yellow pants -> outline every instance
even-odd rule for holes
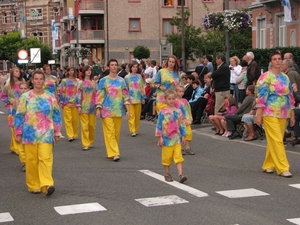
[[[119,146],[119,142],[120,134],[122,123],[122,117],[113,117],[111,118],[102,118],[102,125],[104,138],[106,149],[106,153],[108,158],[112,158],[115,156],[120,156]]]
[[[135,133],[137,133],[139,131],[140,125],[141,108],[141,104],[130,104],[129,107],[130,116],[129,117],[128,122],[130,134]]]
[[[64,106],[63,109],[64,117],[64,121],[65,125],[66,133],[69,139],[72,138],[77,138],[78,136],[78,126],[79,122],[78,115],[78,111],[76,107],[74,107]]]
[[[95,137],[96,122],[96,118],[95,114],[80,114],[81,130],[81,136],[82,146],[84,147],[88,147],[92,145],[94,141]]]
[[[156,110],[157,114],[164,108],[168,105],[164,103],[156,103]]]
[[[267,143],[265,160],[262,167],[263,170],[270,169],[276,169],[277,174],[280,174],[285,171],[288,171],[290,166],[287,158],[283,142],[284,135],[286,127],[286,119],[276,118],[268,116],[264,116],[266,117],[263,117],[263,122],[265,129]]]
[[[190,125],[186,125],[187,135],[186,133],[185,140],[188,141],[192,141],[192,139],[193,135],[192,130]]]
[[[12,135],[10,144],[10,148],[12,152],[14,152],[19,155],[19,159],[21,163],[25,163],[25,153],[23,147],[23,145],[16,142],[16,136],[14,130],[13,126],[12,128],[11,126],[10,128]]]
[[[181,144],[177,144],[173,146],[163,146],[162,149],[162,165],[166,166],[170,166],[172,162],[172,158],[173,159],[175,164],[179,163],[184,162],[184,160],[182,156],[182,149]]]
[[[52,176],[53,155],[52,150],[54,145],[50,143],[40,143],[38,144],[25,144],[24,146],[26,157],[26,183],[30,192],[37,190],[41,190],[44,192],[46,191],[46,187],[54,184]]]

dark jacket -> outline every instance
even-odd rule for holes
[[[227,91],[230,90],[230,70],[228,64],[224,63],[217,69],[217,70],[213,72],[211,76],[213,80],[213,83],[214,91],[217,92]]]
[[[185,89],[183,97],[184,98],[189,101],[191,98],[193,92],[193,88],[191,84],[190,83],[186,89]]]
[[[252,107],[254,99],[255,101],[255,96],[253,95],[248,95],[243,101],[242,103],[236,112],[235,115],[239,115],[241,117],[245,114],[249,112],[250,112],[250,111]]]
[[[300,88],[300,76],[299,74],[294,67],[289,68],[286,72],[286,73],[290,80],[291,84],[296,83],[298,88]]]
[[[247,80],[248,80],[246,84],[247,86],[252,85],[254,84],[252,83],[256,83],[256,82],[260,76],[260,73],[259,68],[257,62],[253,61],[252,60],[248,66],[247,71],[246,77],[247,75]]]
[[[204,87],[204,75],[208,73],[208,68],[202,64],[200,65],[199,65],[195,68],[195,72],[197,72],[198,76],[199,79],[201,83],[201,87]]]

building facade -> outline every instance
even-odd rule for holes
[[[253,0],[251,5],[253,22],[252,23],[252,48],[270,48],[277,47],[298,46],[300,45],[300,41],[299,37],[300,33],[300,2],[297,0],[290,0],[291,8],[292,22],[284,22],[284,8],[280,0]]]

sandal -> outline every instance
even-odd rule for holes
[[[173,179],[170,174],[167,174],[165,177],[164,175],[165,181],[170,182],[174,181],[173,180]]]
[[[252,137],[248,136],[248,137],[243,140],[246,141],[252,141],[257,139],[257,137]]]

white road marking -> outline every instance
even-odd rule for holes
[[[138,170],[141,172],[147,175],[163,182],[166,184],[170,185],[184,191],[188,192],[188,193],[193,195],[197,197],[205,197],[210,196],[206,193],[201,191],[194,188],[188,186],[184,184],[182,184],[176,181],[170,182],[166,182],[163,176],[153,172],[149,170]]]
[[[106,211],[106,208],[105,208],[98,203],[87,203],[85,204],[80,204],[72,205],[60,206],[54,207],[55,211],[61,215],[76,214],[80,213],[84,213],[100,211]]]
[[[10,213],[6,212],[4,213],[0,213],[0,223],[5,222],[10,222],[14,221],[14,220]]]
[[[297,184],[290,184],[289,186],[300,189],[300,184],[299,183]]]
[[[269,194],[258,190],[253,188],[248,188],[250,189],[238,189],[236,190],[220,191],[215,192],[226,197],[231,198],[239,198],[250,197],[265,196],[269,195]]]
[[[292,219],[288,219],[286,220],[297,225],[300,225],[300,218],[290,218]]]
[[[6,114],[4,112],[0,111],[0,114]]]
[[[180,204],[185,203],[189,203],[186,200],[179,197],[175,195],[170,195],[168,196],[164,196],[148,198],[134,199],[143,205],[147,207],[159,206],[166,205]]]

